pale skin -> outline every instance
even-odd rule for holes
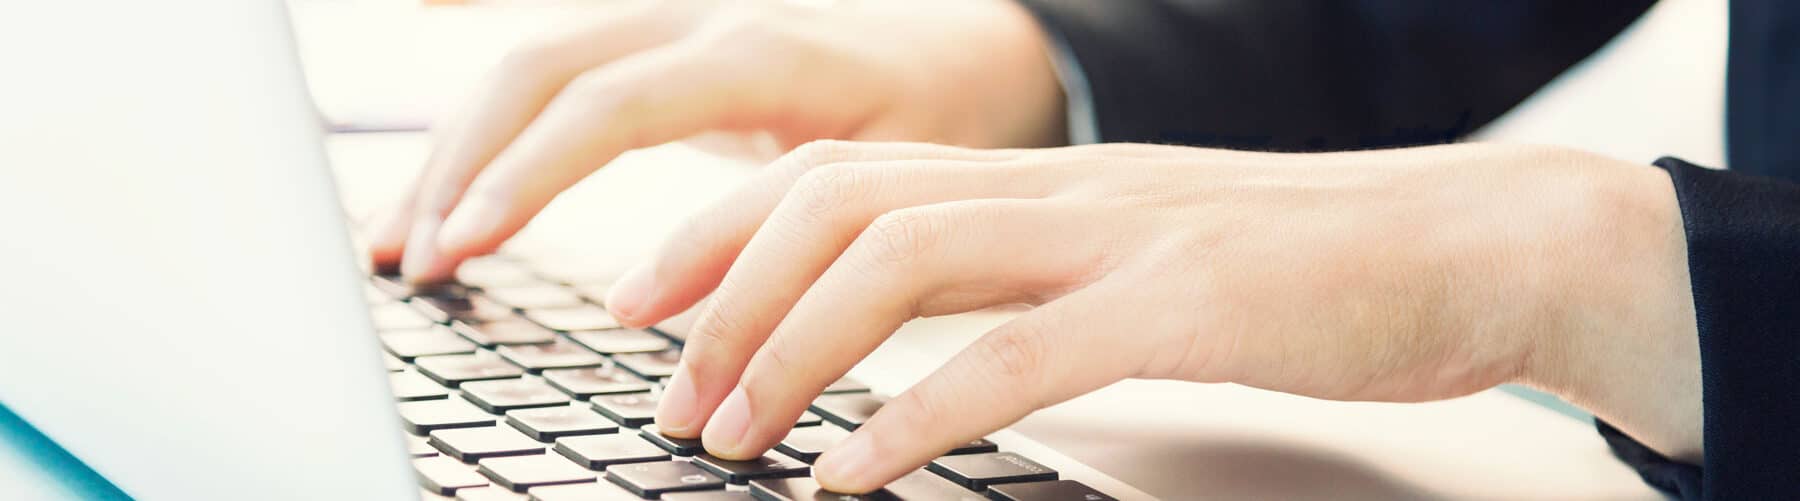
[[[1043,34],[1023,10],[1001,1],[956,1],[941,9],[890,9],[887,3],[846,2],[826,10],[758,2],[665,2],[611,12],[585,29],[522,49],[461,118],[449,122],[416,190],[374,238],[373,259],[419,281],[441,280],[461,260],[493,250],[560,191],[622,152],[714,130],[768,130],[793,149],[678,230],[660,252],[625,275],[605,303],[628,326],[651,325],[698,304],[701,312],[656,420],[666,434],[702,438],[709,452],[725,458],[753,458],[775,445],[811,400],[907,320],[1020,302],[1033,308],[983,337],[891,403],[815,465],[814,476],[833,491],[866,492],[919,467],[952,445],[999,430],[1033,411],[1130,377],[1228,382],[1327,399],[1413,402],[1456,397],[1510,382],[1531,385],[1573,401],[1669,456],[1697,462],[1702,452],[1699,357],[1680,215],[1667,174],[1652,167],[1554,147],[1476,144],[1325,154],[1281,154],[1137,144],[1054,147],[1063,129],[1060,91],[1048,65]]]

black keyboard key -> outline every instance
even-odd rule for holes
[[[400,403],[397,407],[406,431],[416,435],[424,435],[437,430],[492,426],[497,422],[496,418],[462,399],[442,399]]]
[[[477,346],[438,325],[430,328],[387,332],[381,333],[379,337],[385,349],[394,356],[403,360],[409,361],[417,357],[426,356],[473,353]]]
[[[980,491],[993,484],[1056,480],[1058,475],[1056,471],[1011,452],[945,456],[928,464],[926,469],[970,489]]]
[[[547,328],[565,332],[591,330],[617,329],[622,327],[615,318],[599,306],[587,304],[557,308],[538,308],[525,310],[524,315],[531,320]]]
[[[487,479],[456,460],[441,456],[413,459],[413,464],[420,480],[426,490],[442,495],[453,495],[458,489],[482,487],[488,485]]]
[[[635,353],[616,355],[614,359],[618,364],[641,376],[652,379],[658,379],[672,376],[680,359],[681,353],[679,349],[669,349],[663,351],[648,353]]]
[[[413,292],[413,287],[408,283],[397,273],[383,273],[372,275],[370,285],[390,297],[399,298],[410,296]]]
[[[483,427],[439,430],[431,433],[428,442],[434,447],[449,456],[465,462],[474,462],[481,459],[495,457],[542,454],[546,446],[509,427]]]
[[[455,501],[527,501],[527,497],[498,486],[491,485],[486,487],[459,489],[456,494]],[[424,498],[429,500],[434,498]]]
[[[448,389],[428,378],[414,371],[404,371],[400,372],[390,373],[390,385],[396,399],[402,401],[429,400],[446,398],[449,394]]]
[[[744,491],[710,490],[712,491],[700,491],[669,493],[665,494],[660,498],[664,501],[753,501],[754,499],[748,492]]]
[[[561,406],[566,407],[570,400],[567,395],[551,387],[540,379],[532,378],[466,382],[460,385],[463,397],[490,413],[501,414],[512,410],[539,407]]]
[[[549,369],[556,369],[601,366],[608,361],[605,357],[565,340],[559,339],[549,344],[499,346],[496,351],[501,356],[533,372]]]
[[[656,498],[664,493],[671,492],[722,489],[725,485],[724,480],[707,472],[688,462],[651,462],[614,465],[607,467],[606,471],[608,479],[645,498]]]
[[[1002,501],[1115,501],[1117,499],[1071,479],[1052,481],[1006,484],[993,486],[987,491],[990,499]]]
[[[589,399],[594,409],[613,421],[630,428],[636,428],[653,423],[660,395],[653,393],[634,393],[630,394],[604,395]]]
[[[843,501],[913,501],[917,500],[986,501],[982,495],[963,488],[938,476],[922,471],[914,471],[890,483],[882,489],[863,495],[836,494],[824,491],[812,477],[798,477],[754,480],[750,482],[752,497],[766,501],[807,501],[820,500]]]
[[[869,392],[870,388],[861,382],[848,378],[842,378],[827,386],[822,392],[827,394],[838,393],[862,393]]]
[[[815,461],[820,454],[849,436],[849,432],[835,426],[816,426],[792,429],[787,435],[775,448],[779,452],[808,463]]]
[[[530,489],[530,501],[635,501],[641,499],[618,485],[606,482],[558,485],[541,487]]]
[[[542,376],[553,386],[573,397],[584,399],[598,395],[644,392],[652,388],[653,384],[613,364],[605,364],[599,367],[587,368],[546,370]]]
[[[974,440],[962,443],[944,454],[947,455],[955,455],[985,453],[998,452],[998,446],[992,442],[984,438],[979,438]]]
[[[610,329],[606,330],[582,331],[570,332],[568,337],[594,351],[606,354],[642,353],[662,351],[672,347],[672,342],[661,336],[641,330],[623,329]]]
[[[582,305],[583,301],[571,290],[563,286],[550,284],[483,288],[483,294],[488,298],[505,305],[521,309],[558,308]]]
[[[524,369],[512,364],[488,351],[469,355],[450,355],[418,358],[414,361],[420,373],[446,386],[455,387],[464,382],[516,378],[524,374]]]
[[[363,288],[365,302],[370,306],[394,302],[398,301],[398,299],[379,288],[371,284],[365,284]]]
[[[520,317],[514,317],[484,322],[475,322],[459,321],[451,326],[453,331],[476,344],[490,347],[499,345],[536,344],[550,343],[556,340],[555,333]]]
[[[461,263],[454,273],[457,281],[463,284],[478,287],[497,287],[535,284],[541,282],[532,271],[511,259],[495,256],[486,256],[466,260]]]
[[[515,492],[524,492],[528,489],[541,486],[594,482],[598,478],[595,473],[560,456],[552,455],[533,455],[516,457],[499,457],[480,460],[478,471],[500,486]]]
[[[384,331],[419,329],[430,327],[436,324],[409,305],[397,302],[383,304],[371,307],[371,316],[373,324],[377,331]]]
[[[756,459],[745,461],[735,461],[725,460],[704,454],[695,457],[692,463],[715,475],[725,478],[728,483],[743,485],[755,479],[804,476],[810,473],[810,468],[806,463],[787,457],[770,453],[766,453]]]
[[[616,424],[587,408],[565,405],[559,406],[516,410],[506,413],[505,422],[536,440],[547,442],[567,436],[617,433],[619,429]]]
[[[477,322],[490,321],[517,317],[513,309],[475,294],[435,294],[412,298],[408,303],[423,316],[438,323],[448,323],[454,320]]]
[[[816,399],[810,409],[827,421],[850,430],[854,430],[876,413],[884,403],[883,399],[867,393],[824,394]]]
[[[558,276],[572,282],[571,288],[579,294],[594,303],[604,305],[604,301],[612,286],[610,281],[613,277],[576,277]],[[605,283],[572,283],[576,282],[587,282],[586,278],[592,278],[600,280]]]
[[[414,457],[426,457],[438,455],[438,451],[427,443],[427,439],[423,437],[411,435],[405,435],[408,453]]]
[[[556,440],[553,450],[567,458],[589,469],[601,469],[611,465],[669,460],[671,456],[667,452],[635,435],[623,434],[607,434],[603,435],[587,435],[564,437]]]
[[[693,456],[706,451],[700,439],[696,438],[683,438],[671,437],[661,434],[657,426],[652,424],[643,426],[639,434],[647,441],[677,456]]]

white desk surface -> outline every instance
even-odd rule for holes
[[[1443,402],[1409,405],[1320,401],[1235,386],[1130,380],[1034,414],[1013,429],[1160,498],[1175,499],[1652,499],[1659,498],[1610,453],[1590,425],[1495,390]],[[560,198],[505,249],[513,253],[582,268],[602,278],[646,255],[683,216],[724,192],[752,168],[674,145],[638,153],[592,176]],[[419,133],[336,134],[328,143],[345,201],[354,215],[364,215],[395,197],[422,161],[428,139]],[[901,330],[899,346],[943,359],[1012,313],[980,313],[916,321]],[[930,364],[881,365],[859,367],[857,374],[910,383],[935,368]]]

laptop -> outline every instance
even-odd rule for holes
[[[44,2],[0,15],[0,51],[10,68],[0,100],[7,182],[0,184],[0,213],[8,214],[0,249],[0,300],[9,322],[0,357],[0,403],[121,492],[143,499],[1008,499],[1139,499],[1148,495],[1007,430],[965,445],[870,496],[824,493],[809,479],[808,461],[860,423],[903,383],[845,379],[822,395],[779,448],[759,461],[733,462],[706,457],[697,443],[657,435],[649,418],[683,340],[675,329],[620,330],[597,299],[605,284],[583,282],[547,264],[506,256],[477,259],[458,270],[459,283],[419,290],[360,269],[321,146],[323,127],[306,93],[283,4],[277,1],[201,0]]]

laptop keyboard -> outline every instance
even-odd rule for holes
[[[938,460],[870,495],[848,496],[825,492],[810,477],[810,462],[869,418],[885,400],[849,378],[830,385],[777,448],[752,461],[727,461],[707,455],[698,440],[663,436],[652,423],[662,386],[680,358],[681,339],[664,331],[622,329],[599,302],[606,284],[578,283],[513,258],[494,256],[468,261],[457,271],[458,282],[418,291],[393,276],[373,275],[366,292],[414,465],[426,499],[497,500],[843,500],[1108,500],[1113,498],[1072,480],[1059,480],[1055,471],[982,438],[957,447]]]

